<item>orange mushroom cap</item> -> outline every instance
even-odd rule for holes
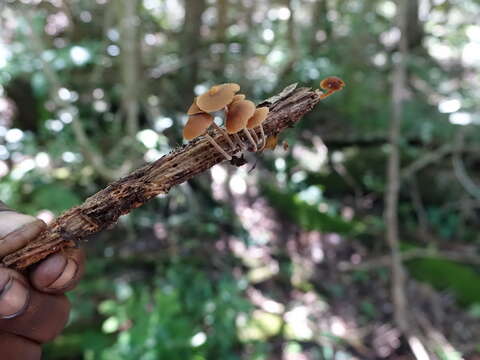
[[[226,121],[226,128],[228,133],[231,134],[237,133],[241,130],[246,128],[248,121],[254,114],[256,109],[255,105],[252,101],[246,100],[241,100],[234,103],[230,106]]]
[[[208,128],[209,128],[213,121],[213,116],[209,114],[203,113],[190,116],[183,130],[183,137],[187,140],[191,140],[205,133]]]
[[[345,82],[341,79],[338,77],[333,76],[325,79],[320,82],[320,87],[324,90],[332,91],[336,91],[340,90],[345,86]]]
[[[254,128],[260,125],[267,117],[269,113],[269,108],[267,107],[256,108],[254,115],[249,119],[247,124],[247,128]]]
[[[194,101],[190,107],[187,112],[187,115],[194,115],[199,114],[204,112],[204,111],[200,109],[196,103],[198,98],[195,98]]]
[[[226,106],[231,103],[236,92],[240,91],[240,85],[233,83],[223,84],[214,86],[208,91],[197,98],[196,105],[202,110],[206,112],[212,112],[217,111],[222,109]]]

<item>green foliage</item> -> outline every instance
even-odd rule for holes
[[[480,303],[480,275],[471,267],[446,260],[440,259],[425,258],[425,259],[412,260],[408,262],[408,268],[417,279],[428,282],[434,286],[443,290],[447,289],[453,293],[459,301],[466,305],[470,305],[476,303]]]
[[[116,295],[98,303],[97,310],[103,320],[94,331],[80,332],[74,327],[58,340],[56,348],[48,347],[47,352],[52,359],[60,358],[74,349],[82,351],[87,360],[133,359],[190,359],[194,360],[215,358],[230,359],[237,359],[234,350],[239,344],[236,326],[237,316],[241,313],[246,315],[251,310],[248,302],[244,299],[238,284],[229,274],[218,275],[218,279],[212,281],[207,273],[184,262],[180,262],[171,265],[165,274],[157,274],[147,286],[142,283],[136,285],[128,283],[121,279],[121,270],[114,278],[114,283],[105,282],[105,279],[89,280],[90,276],[96,274],[101,269],[91,270],[85,281],[75,293],[77,298],[89,299],[112,291]],[[88,303],[75,300],[74,317],[82,321],[98,316]],[[105,271],[111,267],[98,263]]]
[[[36,204],[41,209],[48,209],[57,214],[61,213],[63,211],[75,206],[80,205],[82,201],[76,193],[61,184],[45,184],[47,185],[42,185],[35,188],[32,194],[32,203]]]
[[[311,205],[304,201],[299,199],[297,194],[290,193],[281,191],[272,187],[264,186],[263,192],[273,206],[290,219],[305,230],[310,231],[336,232],[342,234],[352,233],[356,228],[355,222],[348,222],[342,219],[340,216],[322,212],[318,208],[318,206]]]

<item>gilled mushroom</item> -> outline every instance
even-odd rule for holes
[[[233,104],[238,101],[245,100],[246,96],[243,94],[238,94],[234,96],[231,103],[225,107],[225,116],[227,117],[229,110],[232,105]],[[248,148],[247,147],[242,141],[238,135],[237,133],[233,134],[233,135],[236,141],[240,146],[243,149],[241,150],[245,150]]]
[[[245,100],[246,96],[243,94],[238,94],[234,96],[232,102],[233,103],[237,101]]]
[[[217,111],[224,109],[227,105],[231,103],[236,93],[240,90],[240,85],[233,83],[224,84],[213,86],[210,90],[198,97],[196,103],[199,108],[205,112],[209,113]]]
[[[221,110],[226,108],[226,106],[232,102],[235,95],[240,89],[240,85],[233,83],[228,83],[214,86],[208,91],[195,99],[195,106],[191,106],[192,111],[196,111],[197,106],[203,112],[209,113]],[[213,125],[216,129],[222,133],[229,143],[233,150],[236,147],[225,130],[213,123]]]
[[[337,91],[342,90],[345,85],[345,82],[341,79],[337,77],[333,76],[325,79],[320,82],[320,88],[327,91],[327,92],[320,95],[320,99],[324,99],[332,94]]]
[[[214,123],[212,115],[204,113],[199,114],[191,115],[188,120],[183,130],[183,137],[189,141],[194,139],[202,135],[204,135],[211,144],[229,161],[233,158],[222,149],[218,143],[207,133],[207,129]]]
[[[257,150],[257,146],[254,140],[251,135],[246,128],[249,120],[254,114],[256,109],[255,105],[252,101],[246,100],[240,100],[232,104],[229,108],[226,121],[226,126],[228,134],[236,134],[242,130],[247,138],[253,146],[253,151],[256,152]]]
[[[198,98],[195,98],[192,104],[188,110],[187,113],[187,115],[194,115],[199,114],[205,112],[201,109],[200,109],[196,103],[196,102]]]
[[[256,133],[253,129],[259,126],[260,128],[262,144],[260,147],[259,151],[263,150],[265,147],[266,143],[266,139],[262,123],[267,117],[269,113],[269,108],[267,107],[261,107],[256,109],[254,115],[249,119],[247,124],[247,128],[252,130],[256,137]]]

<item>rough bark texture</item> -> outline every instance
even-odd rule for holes
[[[209,169],[213,166],[224,161],[224,157],[202,136],[186,145],[173,151],[154,162],[139,169],[127,176],[112,183],[104,189],[90,197],[81,205],[67,211],[52,222],[48,227],[34,242],[2,259],[3,264],[14,269],[24,269],[51,254],[67,248],[75,247],[79,241],[91,235],[114,225],[120,216],[128,213],[159,194],[166,194],[174,186],[180,184]],[[258,106],[269,106],[271,112],[263,125],[267,136],[277,134],[296,123],[319,102],[318,92],[305,88],[295,89],[295,86],[290,86],[278,95],[271,98]],[[228,152],[233,155],[234,151],[230,149],[226,140],[218,133],[210,133],[213,138]],[[260,134],[258,127],[256,132]],[[240,135],[244,141],[244,136]]]

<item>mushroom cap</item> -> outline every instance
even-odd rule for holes
[[[195,98],[192,104],[188,110],[187,113],[187,115],[194,115],[199,114],[204,112],[204,111],[200,109],[196,103],[198,98]]]
[[[232,106],[232,104],[238,101],[245,100],[246,96],[243,94],[238,94],[234,96],[231,103],[228,105],[227,106],[227,112],[229,111],[231,106]]]
[[[243,94],[238,94],[234,96],[232,102],[233,103],[237,101],[244,100],[245,100],[246,96]]]
[[[190,116],[183,130],[183,137],[187,140],[191,140],[205,133],[208,128],[209,128],[213,121],[213,116],[205,113],[201,113]]]
[[[196,105],[203,111],[208,112],[212,112],[220,110],[232,102],[232,100],[236,92],[240,91],[240,85],[233,83],[223,84],[214,86],[208,91],[197,98]]]
[[[345,82],[341,79],[338,77],[333,76],[325,79],[320,82],[320,87],[324,90],[332,91],[336,91],[340,90],[345,86]]]
[[[222,84],[222,86],[226,86],[230,88],[234,93],[238,93],[236,92],[240,91],[240,85],[235,83],[224,83],[226,84]]]
[[[246,100],[241,100],[234,103],[230,106],[226,121],[226,128],[228,133],[231,134],[237,133],[241,130],[246,128],[248,121],[254,114],[256,109],[255,105],[252,101]]]
[[[261,107],[256,109],[254,115],[249,119],[247,124],[247,128],[254,128],[260,125],[267,117],[269,113],[269,108],[267,107]]]

